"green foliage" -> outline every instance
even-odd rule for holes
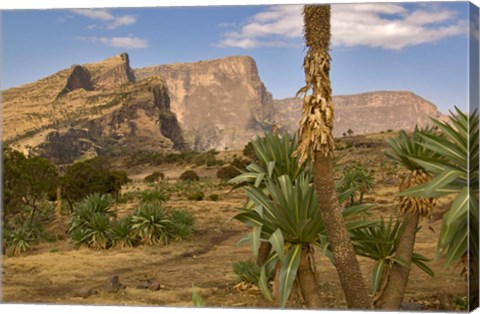
[[[77,248],[83,244],[95,249],[105,249],[110,245],[109,238],[110,218],[115,216],[114,214],[110,209],[112,202],[111,198],[107,195],[101,195],[96,193],[86,197],[74,207],[71,219],[69,233],[72,241]]]
[[[4,215],[6,219],[17,214],[25,215],[25,207],[31,210],[32,216],[38,208],[40,203],[50,195],[55,193],[58,183],[58,175],[55,166],[46,159],[39,157],[26,157],[20,152],[5,148],[3,155],[3,193]]]
[[[288,175],[292,180],[296,179],[298,175],[310,167],[310,163],[306,162],[301,165],[298,164],[299,158],[291,156],[296,149],[297,143],[296,138],[291,138],[287,132],[280,137],[272,133],[268,133],[263,137],[258,137],[252,142],[258,162],[254,162],[246,166],[246,171],[229,181],[237,185],[237,187],[247,184],[252,184],[258,187],[263,186],[263,183],[266,178],[275,178],[284,175]]]
[[[261,189],[252,185],[245,188],[248,197],[253,203],[253,209],[249,208],[241,209],[240,213],[235,216],[236,219],[252,227],[253,231],[250,237],[254,251],[257,252],[261,241],[269,241],[275,253],[272,263],[281,262],[279,284],[280,306],[285,306],[293,284],[299,264],[302,247],[318,246],[328,257],[332,258],[328,243],[326,239],[325,230],[318,206],[315,190],[310,183],[310,177],[309,173],[303,173],[293,181],[287,174],[274,179],[265,180],[265,188]],[[372,222],[358,221],[349,221],[346,226],[349,231],[374,224]],[[369,208],[368,204],[345,209],[344,217],[359,213]],[[258,284],[262,287],[267,287],[266,281],[267,265],[261,270],[266,273]],[[266,290],[262,289],[265,296],[269,297]]]
[[[219,169],[216,174],[217,178],[218,178],[224,181],[227,181],[234,178],[240,174],[240,172],[236,167],[229,165],[230,166],[225,166]]]
[[[217,194],[212,194],[208,196],[208,199],[212,201],[218,201],[219,199],[219,195]]]
[[[154,183],[162,180],[166,177],[165,176],[163,172],[156,171],[151,174],[147,176],[144,178],[144,182],[149,183]]]
[[[187,195],[188,200],[192,200],[199,201],[203,200],[205,196],[204,192],[200,190],[195,190],[191,192]]]
[[[199,294],[194,290],[194,287],[192,287],[192,303],[194,307],[204,307],[205,305],[204,301],[203,300]]]
[[[191,170],[188,170],[184,172],[180,175],[180,180],[185,181],[197,181],[200,179],[198,175],[195,171]]]
[[[478,261],[478,240],[479,234],[478,225],[479,217],[478,200],[479,170],[478,165],[479,153],[478,149],[479,145],[478,114],[477,109],[468,116],[456,108],[456,112],[450,112],[450,123],[433,120],[435,126],[441,134],[434,134],[430,132],[423,132],[419,135],[420,139],[418,142],[424,150],[431,152],[429,156],[422,156],[412,155],[410,159],[425,169],[433,175],[434,179],[428,183],[403,191],[400,195],[427,197],[439,197],[449,195],[456,195],[448,212],[444,215],[437,250],[437,254],[446,258],[445,267],[449,266],[463,256],[469,255]]]
[[[169,237],[177,241],[179,240],[188,238],[192,233],[193,227],[195,220],[193,215],[191,212],[184,210],[172,210],[169,214],[168,221],[169,219],[170,223],[168,230]]]
[[[28,225],[24,225],[17,228],[13,229],[8,228],[8,226],[4,226],[3,233],[3,240],[7,249],[7,253],[15,255],[19,255],[29,250],[34,241],[35,240],[31,229]]]
[[[256,153],[252,141],[251,141],[247,143],[247,144],[243,149],[241,154],[252,161],[256,161],[257,159]]]
[[[109,236],[112,242],[112,246],[115,247],[125,248],[126,247],[133,247],[136,242],[135,238],[132,231],[132,216],[128,216],[123,218],[112,223],[109,232]]]
[[[339,194],[348,193],[349,204],[350,206],[356,203],[362,204],[364,194],[372,189],[375,185],[374,172],[372,169],[367,169],[357,163],[352,164],[354,165],[349,165],[344,168],[342,175],[340,179],[337,184],[337,190]],[[356,196],[358,193],[358,199]]]
[[[155,189],[156,190],[145,190],[141,192],[140,193],[140,198],[142,203],[153,202],[157,202],[161,203],[167,201],[169,197],[163,192],[159,190]]]
[[[255,284],[255,285],[259,283],[261,271],[261,267],[256,264],[254,260],[246,260],[244,261],[237,261],[232,264],[232,269],[237,281]]]
[[[356,254],[362,256],[372,259],[376,261],[372,275],[372,289],[375,294],[379,290],[381,281],[387,269],[389,269],[394,262],[406,267],[406,262],[394,256],[398,246],[398,244],[403,233],[404,226],[399,220],[394,223],[391,218],[387,225],[383,219],[380,223],[365,228],[357,229],[351,231],[351,236]],[[429,259],[417,253],[413,253],[411,262],[431,276],[434,276],[433,272],[424,262],[429,260]]]
[[[385,153],[385,155],[395,162],[411,171],[416,171],[425,172],[425,169],[414,160],[414,158],[422,157],[431,158],[437,157],[429,150],[422,145],[424,141],[421,134],[432,134],[433,130],[432,128],[419,129],[416,127],[411,137],[404,131],[400,131],[398,137],[386,139],[389,148]]]
[[[116,195],[117,199],[122,185],[129,181],[125,172],[119,171],[111,170],[107,159],[102,157],[95,157],[95,158],[82,162],[78,162],[67,167],[65,174],[62,178],[62,183],[64,196],[71,205],[74,201],[78,201],[90,194],[96,193],[105,194],[109,194]]]
[[[167,214],[163,208],[154,203],[147,203],[140,205],[134,212],[132,218],[132,230],[135,235],[139,237],[141,241],[149,245],[152,245],[160,242],[164,244],[168,244],[169,237],[168,236],[168,229],[170,222],[167,218]]]

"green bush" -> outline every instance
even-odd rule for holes
[[[169,214],[169,218],[170,224],[168,234],[169,232],[169,237],[177,241],[183,239],[187,238],[191,235],[193,226],[195,221],[192,213],[188,211],[184,210],[172,210]]]
[[[235,157],[230,163],[230,165],[237,168],[238,169],[242,170],[246,168],[251,162],[248,160],[243,158],[237,157]]]
[[[113,247],[118,247],[122,248],[129,247],[133,247],[135,243],[135,237],[132,231],[132,216],[128,216],[123,218],[112,223],[111,230],[110,228],[109,234]]]
[[[121,171],[112,170],[109,165],[109,161],[105,158],[101,157],[97,157],[83,162],[78,162],[68,167],[67,168],[65,174],[61,179],[63,188],[64,196],[72,209],[73,203],[80,200],[93,193],[108,194],[114,195],[118,200],[120,190],[122,185],[129,181],[125,172]]]
[[[86,197],[74,207],[71,219],[69,233],[72,241],[76,247],[80,247],[82,245],[86,245],[95,249],[105,249],[110,245],[108,233],[110,226],[110,218],[116,216],[110,209],[112,202],[111,198],[107,195],[101,195],[96,193]]]
[[[162,172],[156,171],[151,174],[147,176],[144,178],[144,182],[149,183],[153,183],[158,182],[164,179],[165,177],[164,173]]]
[[[217,178],[221,179],[223,181],[227,181],[234,178],[242,173],[235,167],[230,165],[231,166],[225,166],[219,169],[216,174]]]
[[[218,201],[219,199],[219,195],[217,194],[212,194],[208,196],[208,199],[212,201]]]
[[[256,264],[254,260],[245,260],[243,261],[238,261],[232,264],[232,269],[235,276],[238,281],[257,285],[260,279],[261,267]],[[272,275],[272,271],[267,271],[267,278],[271,279]]]
[[[200,201],[204,199],[205,195],[203,191],[197,190],[192,192],[187,195],[188,200],[191,200]]]
[[[164,202],[168,200],[168,195],[167,195],[163,192],[159,190],[145,190],[140,193],[141,202],[143,203],[152,202]]]
[[[29,250],[34,241],[31,230],[26,225],[12,230],[6,226],[4,226],[3,233],[3,237],[4,245],[3,245],[6,249],[7,253],[15,255],[19,255]]]
[[[132,218],[132,230],[135,236],[139,237],[141,241],[149,245],[155,244],[159,242],[167,244],[169,239],[168,230],[170,222],[164,209],[160,206],[154,203],[146,203],[141,205],[134,212]]]
[[[180,180],[185,181],[198,181],[200,178],[196,172],[192,170],[188,170],[184,172],[180,175]]]

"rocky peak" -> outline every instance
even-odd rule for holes
[[[135,70],[135,75],[138,79],[157,76],[162,78],[167,83],[171,101],[171,110],[176,113],[178,120],[191,147],[198,150],[204,150],[215,149],[219,150],[230,149],[241,149],[250,139],[263,130],[266,121],[270,121],[273,115],[272,97],[260,79],[255,61],[250,57],[235,56],[219,59],[187,63],[180,63],[154,66]]]
[[[109,58],[98,63],[90,64],[91,72],[95,73],[92,80],[95,90],[106,90],[115,88],[126,83],[133,82],[135,81],[135,76],[133,71],[130,66],[128,53],[123,53],[110,58]]]

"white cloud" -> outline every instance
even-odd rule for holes
[[[107,29],[115,29],[119,27],[134,24],[136,21],[136,17],[129,15],[116,15],[112,14],[109,10],[105,9],[72,9],[71,12],[87,17],[91,19],[100,21],[104,23]]]
[[[376,3],[366,3],[362,4],[332,4],[332,47],[341,47],[365,46],[396,50],[420,44],[433,43],[445,38],[465,33],[467,29],[466,22],[456,19],[456,12],[436,6],[419,8],[415,10],[408,10],[400,4]],[[303,22],[301,5],[280,5],[271,7],[266,10],[255,15],[240,28],[232,32],[224,33],[222,39],[217,45],[221,47],[237,47],[245,49],[266,46],[293,46],[302,36]]]
[[[77,37],[78,40],[90,41],[91,42],[103,44],[108,46],[115,47],[130,49],[139,49],[148,48],[148,42],[144,39],[136,37],[128,36],[126,37]]]

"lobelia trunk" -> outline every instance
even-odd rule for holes
[[[389,274],[385,288],[383,292],[375,302],[375,307],[378,308],[388,310],[398,310],[403,299],[408,281],[411,265],[411,261],[413,253],[416,236],[420,214],[416,213],[406,212],[404,215],[403,221],[405,224],[405,228],[402,236],[399,241],[398,247],[395,254],[396,257],[406,262],[409,267],[404,267],[397,263],[394,263]]]
[[[297,280],[300,291],[305,301],[308,308],[315,308],[317,309],[322,307],[322,303],[316,278],[316,273],[313,258],[313,249],[309,246],[304,246],[301,253],[300,262],[297,274]]]
[[[350,236],[346,229],[340,205],[337,198],[334,183],[332,159],[319,152],[316,152],[313,164],[314,181],[321,213],[323,218],[328,239],[331,245],[336,267],[345,296],[348,308],[353,309],[370,309],[370,299],[362,277],[360,267],[354,251]]]

